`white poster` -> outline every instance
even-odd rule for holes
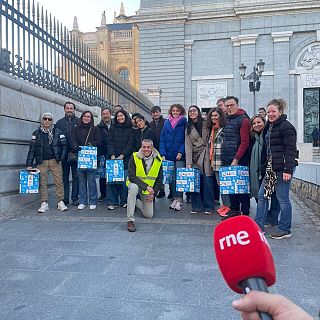
[[[203,108],[212,108],[216,106],[216,102],[219,98],[226,97],[227,95],[227,82],[223,82],[205,83],[198,82],[197,85],[197,106],[202,109]]]

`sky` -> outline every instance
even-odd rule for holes
[[[121,0],[91,0],[87,1],[77,0],[38,0],[40,6],[42,6],[57,19],[70,30],[72,29],[74,16],[77,16],[79,28],[80,32],[85,32],[96,31],[96,27],[100,27],[102,11],[106,12],[107,23],[113,23],[114,10],[119,15]],[[140,0],[122,0],[124,4],[125,13],[127,16],[134,15],[137,10],[139,10]]]

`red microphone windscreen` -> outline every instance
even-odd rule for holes
[[[269,245],[263,233],[254,220],[247,216],[239,216],[228,219],[222,222],[217,225],[214,231],[214,248],[218,265],[223,276],[226,282],[231,289],[238,293],[243,293],[238,283],[249,278],[260,278],[264,279],[268,287],[274,284],[276,279],[274,262]]]

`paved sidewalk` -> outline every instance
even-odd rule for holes
[[[126,213],[124,209],[109,211],[101,203],[95,211],[84,210],[80,211],[73,207],[66,213],[58,212],[52,201],[50,210],[45,214],[36,214],[38,206],[28,208],[13,218],[0,222],[0,319],[38,320],[67,319],[75,320],[106,319],[168,320],[193,319],[201,320],[214,319],[239,319],[239,315],[232,310],[231,301],[239,296],[230,291],[222,279],[214,258],[212,246],[212,235],[214,227],[220,220],[217,215],[207,216],[203,214],[189,215],[190,206],[185,204],[183,212],[176,213],[168,209],[169,203],[167,199],[157,200],[155,218],[150,221],[137,214],[137,233],[129,233],[126,229]],[[269,241],[272,249],[276,265],[277,281],[271,291],[283,294],[301,306],[317,319],[320,306],[320,235],[320,220],[294,197],[293,235],[291,239]]]

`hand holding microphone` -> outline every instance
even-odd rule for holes
[[[259,316],[256,310],[260,310],[266,312],[272,316],[274,320],[312,320],[313,318],[303,310],[293,303],[286,298],[280,295],[270,294],[262,292],[253,291],[246,295],[242,298],[233,302],[233,307],[240,312],[243,320],[248,320],[259,319]]]

